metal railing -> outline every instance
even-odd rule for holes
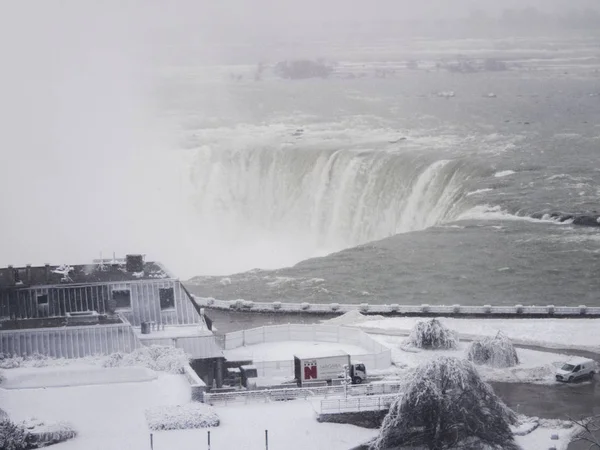
[[[384,411],[389,409],[391,405],[398,397],[398,395],[390,395],[386,395],[359,397],[353,397],[329,399],[321,400],[320,405],[321,414],[334,414],[355,412],[368,411]]]
[[[300,399],[307,399],[311,397],[322,397],[326,398],[344,396],[346,386],[342,385],[322,387],[302,388],[271,389],[213,393],[204,393],[204,403],[214,405],[218,404],[225,405],[232,403],[267,402]],[[394,394],[393,397],[402,390],[403,385],[399,383],[372,383],[374,384],[356,385],[347,386],[347,392],[348,396],[364,396]]]
[[[309,303],[259,302],[240,300],[219,300],[212,298],[194,297],[197,303],[202,306],[211,308],[238,311],[314,313],[318,314],[331,313],[343,313],[351,311],[359,311],[364,313],[381,314],[429,314],[452,315],[485,315],[492,316],[497,315],[554,317],[595,317],[600,316],[600,307],[589,307],[585,305],[571,306],[527,306],[523,305],[505,306],[482,305],[478,306],[460,305],[431,305],[427,304],[417,305],[383,304],[375,304]]]

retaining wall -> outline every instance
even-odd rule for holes
[[[242,300],[219,300],[211,298],[194,297],[197,303],[204,307],[225,310],[252,312],[318,314],[341,314],[352,311],[358,311],[364,314],[394,315],[437,316],[470,316],[495,317],[600,317],[600,307],[589,307],[585,305],[573,306],[528,306],[524,305],[504,306],[483,305],[479,306],[455,305],[431,305],[427,304],[417,305],[381,304],[307,303],[261,302],[257,302]]]
[[[385,369],[391,365],[391,350],[378,342],[362,331],[355,329],[330,325],[319,325],[287,324],[283,325],[268,326],[228,333],[222,338],[223,348],[229,350],[244,346],[271,342],[294,341],[313,341],[333,343],[343,343],[358,346],[365,349],[368,353],[352,356],[353,361],[362,361],[368,369]],[[259,376],[294,376],[293,358],[288,360],[270,361],[253,361]]]

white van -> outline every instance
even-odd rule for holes
[[[595,361],[587,358],[572,358],[563,364],[556,372],[555,376],[557,381],[568,382],[585,379],[592,379],[597,369],[597,365]]]

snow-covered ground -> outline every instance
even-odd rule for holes
[[[477,366],[478,371],[484,380],[489,381],[520,382],[542,384],[555,383],[554,374],[558,365],[569,359],[568,355],[523,349],[516,349],[521,363],[517,367],[497,369],[487,366]],[[451,350],[429,350],[419,349],[403,346],[406,337],[381,335],[371,335],[377,340],[392,349],[392,360],[396,368],[382,373],[391,376],[398,376],[402,377],[410,370],[427,361],[443,355],[464,358],[469,343],[460,342],[457,349]]]
[[[155,380],[159,375],[155,372],[143,367],[128,367],[104,368],[83,363],[75,362],[73,364],[57,367],[33,368],[29,367],[9,369],[3,372],[6,379],[2,384],[3,389],[34,389],[54,387],[67,387],[100,384],[138,382]]]
[[[190,387],[184,375],[160,374],[156,380],[145,382],[94,385],[58,388],[36,389],[0,389],[0,404],[14,422],[19,422],[34,416],[42,420],[63,421],[70,423],[79,434],[77,438],[55,446],[56,450],[63,450],[148,449],[149,445],[149,432],[145,417],[145,410],[154,406],[183,404],[189,402],[191,398]]]
[[[57,450],[81,449],[92,450],[118,449],[129,450],[148,450],[150,442],[150,432],[145,417],[146,409],[188,403],[190,396],[189,388],[183,375],[160,374],[157,380],[147,382],[83,386],[63,388],[0,390],[0,403],[15,422],[32,417],[70,422],[79,433],[75,439],[53,446]],[[318,449],[347,450],[376,436],[379,431],[348,425],[318,423],[316,418],[319,407],[318,399],[308,401],[300,400],[285,402],[239,404],[213,407],[221,422],[219,427],[211,428],[211,449],[216,450],[240,449],[249,450],[263,450],[265,446],[265,430],[269,431],[269,448],[292,450]],[[207,448],[207,429],[202,429],[153,432],[154,450],[192,450]],[[529,435],[515,438],[524,450],[546,450],[555,444],[558,450],[566,450],[573,430],[557,430],[555,426],[550,428],[539,428]],[[553,433],[559,434],[560,441],[549,440]]]
[[[309,352],[316,357],[336,354],[340,351],[344,351],[352,355],[362,355],[370,352],[361,347],[353,345],[340,343],[332,343],[309,341],[285,341],[281,342],[271,342],[246,346],[224,351],[225,357],[229,360],[240,360],[251,359],[254,361],[292,361],[295,354],[299,352],[304,353]]]
[[[600,319],[472,319],[438,318],[444,325],[457,332],[463,337],[494,336],[500,330],[516,343],[535,345],[552,348],[579,349],[600,352]],[[367,317],[354,314],[346,317],[342,316],[326,323],[356,326],[369,333],[389,333],[406,334],[414,327],[415,323],[427,319],[414,317],[401,317],[395,318]]]
[[[84,386],[61,388],[0,390],[0,403],[14,421],[21,421],[33,416],[43,419],[70,422],[78,432],[78,438],[52,447],[57,450],[79,449],[94,450],[118,449],[127,450],[148,450],[150,434],[145,415],[147,409],[167,405],[186,404],[190,399],[190,389],[183,375],[160,374],[158,379],[149,382]],[[269,430],[269,448],[293,450],[315,449],[346,450],[375,436],[378,431],[360,428],[351,425],[321,424],[316,421],[317,403],[301,400],[289,402],[259,403],[245,405],[223,406],[213,408],[220,418],[221,426],[211,429],[212,450],[240,449],[249,450],[264,450],[264,430]],[[206,429],[154,432],[154,450],[193,450],[206,448]]]

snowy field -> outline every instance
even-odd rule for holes
[[[478,365],[477,369],[484,380],[500,382],[517,382],[543,384],[551,384],[556,383],[554,376],[556,367],[571,357],[567,355],[543,352],[525,349],[517,349],[520,363],[517,367],[501,369]],[[381,335],[372,335],[373,338],[392,349],[392,360],[395,366],[392,370],[381,373],[388,376],[401,377],[406,374],[409,369],[413,369],[423,362],[431,360],[441,356],[452,356],[464,359],[469,343],[460,342],[456,350],[427,350],[408,347],[403,346],[406,337]]]
[[[457,332],[462,337],[493,336],[500,330],[516,343],[535,345],[552,348],[579,349],[600,352],[600,319],[472,319],[438,318],[448,328]],[[352,314],[348,313],[325,323],[332,324],[357,326],[369,333],[388,333],[407,334],[418,321],[422,321],[427,319],[409,317],[387,318],[363,316],[359,313]]]
[[[0,404],[14,422],[18,422],[33,417],[43,420],[64,421],[71,423],[79,434],[78,438],[53,446],[58,450],[72,450],[140,449],[149,450],[149,433],[145,417],[145,409],[155,406],[181,404],[189,402],[191,398],[191,391],[185,376],[181,375],[160,374],[157,379],[152,381],[57,388],[37,389],[0,389]],[[16,369],[9,369],[7,374]]]
[[[144,382],[41,389],[0,389],[0,403],[14,421],[20,421],[33,416],[42,419],[63,420],[72,424],[80,435],[75,439],[53,446],[57,450],[79,449],[94,450],[118,449],[123,450],[148,450],[150,433],[145,417],[145,409],[165,405],[186,404],[190,399],[190,389],[183,375],[160,374],[156,380]],[[212,450],[242,449],[247,450],[264,450],[264,430],[269,430],[270,448],[292,450],[317,449],[346,450],[375,436],[376,431],[348,425],[330,424],[321,424],[316,421],[317,403],[306,401],[261,403],[213,408],[221,419],[221,425],[211,430]],[[154,431],[154,450],[197,450],[206,448],[206,430]]]
[[[3,389],[34,389],[54,387],[66,387],[90,385],[149,381],[154,380],[159,376],[155,371],[142,367],[128,367],[104,368],[80,362],[74,362],[66,366],[38,368],[32,367],[16,368],[2,371],[6,379],[2,384]]]
[[[370,352],[361,347],[353,345],[340,343],[332,343],[308,341],[284,341],[282,342],[271,342],[246,346],[224,351],[225,357],[229,360],[243,360],[250,359],[254,361],[292,361],[295,354],[299,352],[305,354],[309,352],[316,357],[321,356],[328,356],[332,354],[336,354],[340,351],[344,351],[352,355],[362,355]]]
[[[108,449],[131,450],[149,450],[150,431],[145,418],[145,411],[149,408],[187,403],[190,398],[190,391],[184,376],[162,374],[154,381],[130,383],[82,386],[65,388],[0,390],[0,403],[15,422],[34,416],[41,419],[63,420],[72,424],[79,433],[75,439],[53,446],[57,450],[104,450]],[[243,449],[248,450],[265,450],[264,430],[269,430],[269,449],[299,450],[312,449],[347,450],[376,436],[379,431],[348,425],[318,423],[316,419],[320,401],[315,399],[310,401],[298,400],[288,402],[254,403],[245,405],[219,406],[214,408],[221,421],[220,427],[211,428],[211,450]],[[154,450],[194,450],[207,448],[207,430],[202,429],[153,432]],[[571,435],[571,431],[540,427],[531,434],[515,438],[524,450],[546,450],[552,445],[556,445],[557,450],[565,450]],[[552,433],[559,433],[560,441],[550,441]]]

